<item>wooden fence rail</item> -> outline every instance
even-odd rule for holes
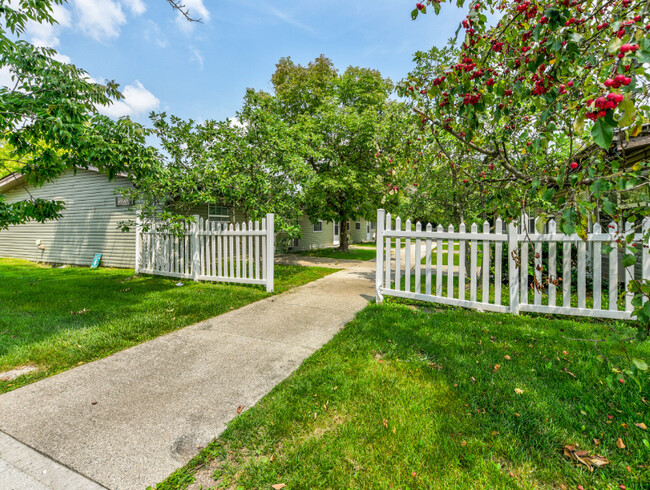
[[[650,255],[648,244],[643,241],[643,233],[636,233],[632,238],[641,267],[623,267],[616,239],[632,234],[632,226],[627,222],[624,232],[620,235],[614,222],[605,231],[596,223],[585,241],[576,234],[558,233],[556,223],[550,219],[543,233],[526,229],[516,223],[509,223],[505,231],[503,221],[497,219],[493,227],[486,221],[481,229],[474,223],[467,232],[465,224],[460,224],[457,232],[452,224],[446,229],[439,225],[434,229],[430,223],[422,230],[422,224],[407,220],[403,225],[399,217],[394,220],[382,210],[377,211],[377,256],[376,287],[377,301],[381,302],[385,295],[499,312],[531,312],[619,319],[632,319],[632,294],[626,289],[633,278],[650,280]],[[601,253],[606,244],[613,249],[605,255]],[[528,217],[523,217],[522,223],[529,223]],[[644,231],[650,224],[644,221]]]
[[[187,225],[181,234],[177,234],[166,228],[155,224],[145,232],[139,222],[136,226],[136,245],[135,272],[197,280],[265,285],[268,292],[273,291],[274,279],[274,214],[267,214],[266,218],[254,222],[230,224],[211,221],[197,217],[195,222]]]

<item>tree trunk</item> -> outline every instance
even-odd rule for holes
[[[349,247],[349,239],[348,232],[349,224],[348,219],[340,221],[340,226],[339,230],[340,234],[340,240],[339,249],[342,251],[347,251]]]

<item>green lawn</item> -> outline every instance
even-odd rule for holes
[[[115,269],[64,268],[60,269],[37,265],[28,261],[0,258],[0,275],[2,282],[0,289],[0,372],[22,365],[36,365],[40,370],[11,381],[0,381],[0,393],[7,391],[68,369],[78,364],[95,360],[171,331],[245,305],[268,296],[263,287],[210,283],[196,283],[184,280],[182,288],[174,285],[180,280],[151,276],[133,277],[133,270]],[[290,266],[275,266],[275,289],[278,293],[314,280],[336,271],[336,269]]]
[[[365,242],[361,243],[356,243],[353,245],[360,247],[376,249],[376,242]]]
[[[448,266],[448,248],[446,243],[444,243],[442,248],[443,252],[442,261],[444,266]],[[483,254],[482,251],[482,244],[478,244],[477,251],[477,266],[481,267],[482,265]],[[456,244],[454,251],[453,258],[453,265],[458,267],[459,263],[459,249]],[[437,247],[432,250],[431,255],[431,264],[435,267],[437,263],[437,251],[438,253]],[[426,260],[424,244],[423,244],[421,252],[422,255],[421,264],[426,264]],[[470,257],[470,249],[468,245],[466,248],[466,255]]]
[[[336,248],[323,248],[321,249],[317,249],[299,252],[298,253],[302,255],[316,257],[320,257],[343,260],[360,260],[369,261],[376,258],[376,249],[350,249],[344,252],[339,250]]]
[[[187,465],[158,485],[159,489],[185,488],[199,471],[203,480],[212,477],[216,488],[266,488],[283,482],[290,489],[333,488],[471,489],[515,488],[618,488],[641,489],[650,487],[650,433],[634,424],[650,424],[650,411],[647,406],[650,383],[646,376],[640,387],[630,380],[611,389],[601,381],[610,372],[589,343],[566,340],[562,337],[599,338],[609,324],[512,316],[446,308],[437,309],[426,307],[414,310],[406,306],[389,304],[367,307],[332,340],[261,401],[231,422],[226,431]],[[569,443],[609,459],[608,464],[591,472],[561,454]],[[650,343],[627,345],[628,355],[649,359]],[[625,335],[632,333],[630,328],[620,327]],[[616,447],[619,437],[626,448]]]

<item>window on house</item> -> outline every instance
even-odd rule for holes
[[[230,222],[230,211],[228,207],[212,204],[208,204],[208,219],[213,221],[222,222]]]
[[[376,224],[375,222],[371,222],[371,229],[374,230],[376,229]]]
[[[299,245],[299,238],[298,240],[297,238],[292,240],[292,247],[298,247]]]
[[[313,224],[313,231],[316,232],[322,232],[323,230],[323,224],[322,220],[319,220],[319,221]]]
[[[117,196],[116,199],[116,207],[129,207],[134,205],[134,200],[128,198],[123,196]]]
[[[361,221],[359,220],[360,221],[356,221],[355,228],[357,230],[361,230]]]

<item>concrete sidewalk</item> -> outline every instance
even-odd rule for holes
[[[159,482],[187,461],[225,429],[227,423],[235,417],[239,406],[248,409],[325,343],[374,297],[374,263],[359,264],[283,294],[266,299],[131,348],[104,359],[84,365],[0,396],[0,431],[91,480],[112,489],[141,489]],[[71,488],[52,482],[44,488]]]

